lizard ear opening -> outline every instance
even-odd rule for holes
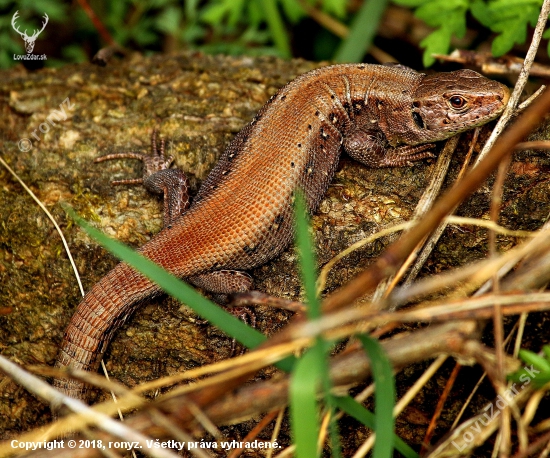
[[[414,111],[413,110],[412,115],[413,119],[416,125],[421,129],[425,129],[425,127],[426,127],[422,117],[418,112]]]

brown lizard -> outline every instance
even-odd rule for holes
[[[143,179],[122,182],[142,182],[151,191],[165,194],[164,229],[138,251],[174,274],[195,285],[215,293],[244,292],[252,287],[252,278],[242,271],[262,264],[275,257],[288,246],[292,238],[292,201],[295,190],[300,187],[305,195],[309,212],[315,211],[333,178],[342,151],[346,151],[351,157],[371,167],[404,166],[431,155],[433,143],[492,120],[501,113],[509,97],[508,88],[471,70],[426,75],[404,67],[361,64],[347,64],[322,68],[303,74],[279,90],[235,137],[202,185],[190,208],[184,172],[169,168],[172,158],[165,158],[163,142],[158,149],[153,135],[153,156],[131,153],[109,155],[97,160],[130,157],[144,161]],[[161,292],[155,284],[122,262],[112,270],[90,290],[79,305],[66,330],[56,363],[57,367],[70,366],[95,372],[114,333],[143,300]],[[85,384],[74,380],[56,379],[54,385],[72,397],[86,398]]]

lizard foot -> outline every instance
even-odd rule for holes
[[[256,325],[257,319],[256,315],[254,311],[248,307],[233,307],[228,310],[231,314],[238,318],[246,324],[255,329],[256,329]],[[237,352],[237,340],[233,337],[231,348],[231,357],[244,354],[246,351],[246,347],[243,347],[240,352]]]
[[[384,167],[412,166],[414,162],[430,157],[434,157],[434,154],[430,151],[435,146],[432,144],[425,144],[412,146],[407,145],[389,150],[382,159],[379,166]]]
[[[162,137],[160,140],[160,146],[157,146],[158,129],[154,129],[151,138],[151,154],[146,154],[134,152],[115,153],[102,156],[95,159],[94,162],[97,163],[109,160],[130,158],[140,160],[144,165],[142,178],[119,180],[113,180],[111,185],[124,185],[143,184],[146,179],[159,171],[168,169],[172,163],[174,159],[172,156],[166,156],[165,151],[165,141]]]

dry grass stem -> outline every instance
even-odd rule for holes
[[[413,224],[424,216],[429,211],[439,194],[449,168],[453,154],[457,146],[460,139],[460,135],[449,138],[446,143],[437,160],[430,183],[419,200],[412,221]],[[418,243],[418,246],[411,253],[394,276],[381,283],[374,296],[375,300],[383,297],[387,297],[403,277],[411,265],[414,263],[413,269],[420,269],[426,259],[417,257],[422,248],[424,241]],[[402,236],[407,236],[405,232]]]

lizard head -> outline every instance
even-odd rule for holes
[[[489,79],[471,70],[459,70],[452,72],[426,75],[420,82],[413,94],[410,114],[415,138],[408,139],[407,143],[422,143],[442,140],[464,131],[484,124],[501,114],[509,98],[509,89],[501,83]]]

